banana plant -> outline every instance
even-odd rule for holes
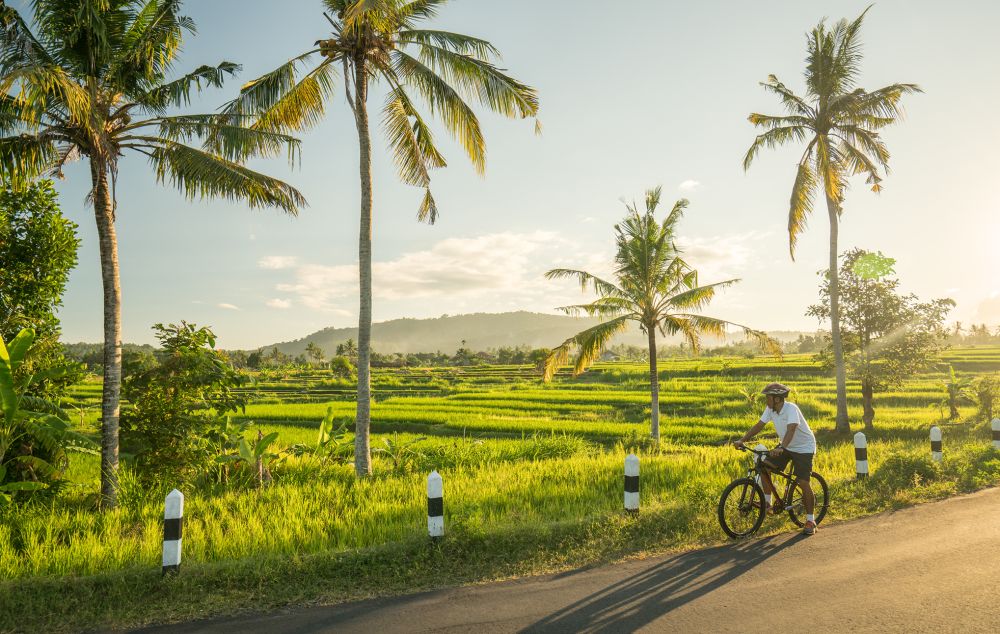
[[[347,428],[347,424],[343,421],[337,426],[332,407],[328,407],[326,415],[320,423],[316,444],[312,446],[301,444],[294,445],[288,449],[289,454],[297,456],[312,455],[319,459],[323,463],[345,464],[349,461],[353,452],[353,436]]]
[[[24,329],[8,343],[0,339],[0,506],[6,506],[12,503],[19,492],[31,492],[45,489],[58,480],[68,464],[67,450],[74,449],[80,451],[96,453],[92,441],[70,429],[69,416],[55,403],[27,394],[33,386],[44,380],[58,377],[66,372],[67,368],[54,368],[31,374],[21,374],[17,371],[30,353],[35,340],[35,332],[31,329]]]

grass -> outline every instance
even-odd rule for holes
[[[125,471],[121,509],[102,515],[94,511],[98,463],[92,456],[75,457],[68,474],[74,484],[53,501],[6,514],[0,524],[0,631],[62,631],[101,627],[122,627],[318,601],[330,602],[558,570],[650,552],[661,552],[721,542],[714,510],[721,488],[744,470],[744,456],[721,444],[747,429],[759,414],[738,391],[741,385],[779,375],[798,389],[795,397],[818,435],[821,448],[815,467],[830,481],[833,504],[828,521],[846,519],[1000,483],[1000,453],[990,449],[988,429],[979,424],[950,425],[938,420],[942,373],[921,375],[898,391],[877,396],[877,430],[869,435],[870,479],[856,482],[851,440],[833,435],[833,384],[804,356],[784,361],[733,359],[663,361],[663,442],[658,450],[649,449],[645,366],[607,363],[576,379],[561,374],[553,385],[541,385],[528,368],[413,369],[375,372],[374,447],[388,450],[375,455],[375,476],[356,481],[348,464],[321,464],[312,457],[290,457],[275,468],[275,484],[262,490],[186,490],[183,563],[181,575],[161,580],[162,501],[170,483],[157,490],[142,489]],[[328,405],[345,421],[353,415],[350,394],[330,397],[330,378],[315,373],[267,379],[267,402],[251,403],[244,416],[268,431],[279,431],[279,445],[311,444]],[[444,475],[446,539],[434,546],[426,538],[425,476],[432,468]],[[622,513],[622,460],[633,449],[642,460],[642,511],[636,519]],[[994,370],[1000,367],[1000,349],[949,351],[949,362]],[[945,462],[931,462],[926,429],[936,422],[945,428]],[[101,395],[92,383],[74,387],[71,397],[84,408]],[[440,381],[432,395],[413,396],[413,385]],[[765,532],[787,530],[791,524],[780,519],[765,523]],[[850,400],[852,421],[860,416],[860,401]],[[96,420],[88,413],[81,424],[91,428]]]

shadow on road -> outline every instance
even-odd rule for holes
[[[522,632],[611,632],[634,631],[692,600],[703,596],[735,579],[779,552],[799,542],[800,536],[785,534],[742,544],[718,547],[706,550],[680,554],[619,583],[595,593],[557,611],[525,628]]]

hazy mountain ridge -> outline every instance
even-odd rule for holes
[[[467,347],[474,350],[525,345],[533,348],[554,347],[575,334],[600,322],[599,318],[582,317],[517,311],[502,313],[477,313],[424,319],[402,318],[373,324],[372,337],[372,348],[380,353],[453,352],[459,348],[464,340]],[[266,345],[265,350],[276,346],[281,352],[295,356],[303,352],[310,341],[332,356],[337,345],[349,339],[357,340],[357,328],[332,328],[326,328],[296,340]],[[646,337],[636,324],[614,339],[613,344],[623,343],[643,347],[647,345]],[[800,334],[813,334],[797,331],[775,331],[768,334],[782,341],[793,340]],[[681,342],[681,337],[667,338],[658,337],[658,345],[675,344]],[[705,345],[721,345],[723,341],[705,338]],[[742,334],[729,337],[728,342],[742,341]]]

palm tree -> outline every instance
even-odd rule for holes
[[[805,228],[818,190],[825,196],[830,226],[829,269],[832,337],[835,359],[837,390],[836,430],[849,432],[846,401],[846,375],[841,334],[838,277],[838,230],[849,177],[864,174],[874,193],[881,190],[880,169],[888,173],[889,152],[878,132],[901,119],[900,100],[905,93],[921,92],[917,85],[895,83],[870,92],[856,87],[862,56],[858,35],[867,10],[851,23],[841,19],[831,30],[822,21],[807,35],[806,98],[797,96],[773,75],[761,84],[767,92],[777,95],[788,114],[781,117],[752,113],[748,121],[765,131],[755,138],[744,158],[744,169],[748,170],[761,147],[773,148],[793,142],[806,142],[806,147],[799,160],[790,200],[788,227],[790,256],[794,259],[797,238]]]
[[[128,150],[144,155],[150,161],[158,181],[173,184],[190,199],[217,196],[246,202],[250,207],[276,207],[292,214],[305,203],[300,193],[283,182],[247,169],[240,163],[247,156],[297,150],[297,142],[287,135],[247,127],[240,118],[230,115],[168,115],[168,110],[189,105],[192,94],[206,87],[218,87],[240,67],[230,62],[200,67],[176,80],[166,80],[180,49],[183,33],[195,30],[192,20],[179,14],[181,0],[36,0],[32,4],[35,33],[18,11],[0,4],[0,93],[0,179],[16,187],[43,175],[61,175],[66,163],[83,157],[89,162],[92,189],[87,199],[93,204],[98,230],[104,298],[104,376],[102,406],[101,500],[106,509],[117,505],[118,426],[121,373],[121,296],[115,223],[117,208],[115,185],[120,160]],[[201,140],[201,149],[188,144]]]
[[[385,91],[382,124],[402,182],[425,189],[416,217],[431,224],[437,219],[438,209],[429,189],[431,169],[447,166],[430,129],[414,98],[418,98],[462,146],[479,174],[485,171],[486,148],[479,122],[467,100],[473,100],[493,111],[512,118],[534,117],[539,107],[535,90],[505,74],[495,65],[500,53],[489,41],[451,32],[420,28],[420,22],[433,17],[446,0],[322,0],[332,33],[311,49],[245,86],[239,97],[225,109],[226,113],[259,115],[254,128],[285,133],[310,128],[322,120],[326,104],[336,96],[339,76],[355,121],[359,139],[361,202],[359,249],[360,296],[355,461],[358,476],[370,474],[370,374],[372,303],[372,194],[371,149],[368,101],[371,84],[381,83]]]
[[[679,200],[661,223],[654,217],[661,197],[661,187],[646,191],[645,212],[640,212],[635,204],[626,204],[627,218],[615,226],[616,242],[614,281],[607,281],[583,270],[555,269],[545,273],[548,279],[575,278],[585,291],[589,286],[599,297],[591,303],[559,308],[570,315],[585,314],[608,319],[567,339],[545,358],[544,381],[550,381],[559,367],[566,364],[572,352],[577,351],[573,374],[579,374],[598,357],[615,335],[625,330],[631,320],[637,323],[648,339],[651,392],[651,437],[659,443],[659,390],[656,351],[656,331],[665,336],[681,334],[694,353],[699,352],[701,335],[725,336],[727,326],[734,325],[769,350],[777,351],[776,343],[764,333],[728,321],[693,313],[706,307],[714,297],[716,290],[733,285],[740,280],[732,279],[703,286],[699,285],[697,272],[682,258],[683,252],[675,245],[675,228],[688,204],[687,200]]]

